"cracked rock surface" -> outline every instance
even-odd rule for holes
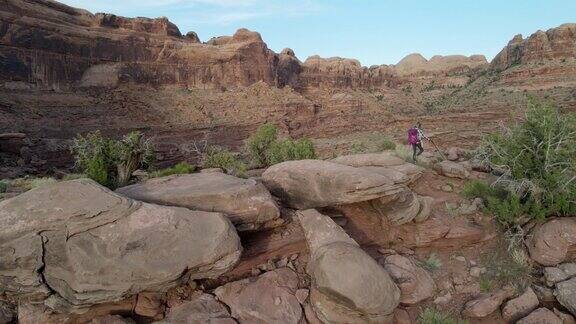
[[[166,207],[135,201],[118,195],[88,179],[80,179],[38,188],[11,199],[0,202],[0,258],[3,262],[0,272],[0,289],[18,294],[32,294],[47,297],[46,304],[57,310],[87,307],[95,304],[119,300],[142,291],[163,291],[185,280],[191,279],[214,278],[232,268],[237,262],[241,253],[240,240],[231,222],[221,213],[200,212],[176,207]]]

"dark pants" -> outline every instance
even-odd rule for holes
[[[424,150],[422,146],[421,142],[419,142],[415,144],[412,144],[413,152],[413,160],[416,161],[416,157],[422,154]]]

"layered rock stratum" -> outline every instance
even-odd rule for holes
[[[516,36],[490,64],[482,55],[464,56],[460,55],[434,56],[428,59],[419,54],[411,54],[396,64],[364,67],[356,59],[311,57],[301,61],[293,50],[287,48],[279,53],[272,52],[257,32],[241,29],[231,36],[221,36],[202,42],[194,31],[185,34],[166,18],[129,18],[108,14],[94,14],[49,0],[8,0],[0,5],[0,175],[11,176],[71,167],[72,163],[68,148],[70,141],[76,134],[99,130],[105,135],[117,137],[133,130],[140,130],[155,138],[160,166],[183,160],[195,161],[196,155],[190,147],[190,140],[209,137],[211,143],[236,149],[243,145],[243,141],[260,123],[269,122],[279,125],[284,135],[311,137],[325,144],[318,151],[329,150],[334,144],[332,139],[366,131],[384,132],[397,139],[403,139],[406,128],[419,119],[439,145],[473,146],[484,133],[493,131],[500,120],[509,121],[525,107],[527,94],[553,101],[563,109],[574,110],[576,106],[576,37],[574,24],[565,24],[547,31],[539,31],[528,37]]]

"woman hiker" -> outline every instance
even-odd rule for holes
[[[414,126],[408,130],[408,141],[411,146],[412,146],[413,150],[413,161],[416,162],[416,160],[417,156],[421,155],[424,151],[422,144],[422,139],[424,138],[428,139],[424,134],[421,127],[421,123],[419,121],[418,124]]]

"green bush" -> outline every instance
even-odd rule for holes
[[[192,173],[195,171],[195,167],[191,165],[186,162],[181,162],[171,167],[160,170],[155,171],[150,175],[153,177],[163,177],[176,174],[187,174]]]
[[[461,324],[468,323],[465,321],[453,319],[449,314],[446,314],[435,308],[431,307],[427,307],[419,316],[418,323],[423,324]]]
[[[2,180],[0,180],[0,193],[5,193],[7,191],[8,187],[8,183]]]
[[[305,138],[296,140],[288,139],[277,139],[277,133],[278,131],[276,126],[269,124],[264,124],[258,128],[255,134],[250,137],[247,142],[249,154],[252,161],[257,167],[272,165],[286,161],[308,159],[316,159],[316,154],[313,144],[309,139]]]
[[[267,152],[269,149],[277,139],[278,130],[276,126],[271,124],[264,124],[258,128],[256,132],[248,138],[247,144],[250,157],[255,165],[259,166],[263,166],[267,165]]]
[[[153,148],[151,143],[139,132],[132,132],[125,136],[120,140],[116,140],[105,138],[98,132],[94,132],[84,136],[79,135],[74,141],[71,149],[76,161],[76,167],[79,169],[88,177],[103,185],[113,189],[127,184],[133,172],[140,167],[146,167],[153,161]]]
[[[301,139],[294,141],[290,139],[283,139],[283,140],[274,141],[266,153],[266,160],[268,165],[274,165],[285,161],[309,159],[316,159],[316,154],[312,142],[307,139]]]
[[[479,157],[490,164],[493,169],[502,174],[500,185],[506,188],[510,194],[505,198],[505,202],[498,202],[497,208],[498,212],[507,213],[506,223],[514,222],[514,218],[521,214],[526,213],[532,217],[563,216],[569,216],[576,213],[576,114],[572,113],[563,115],[554,106],[530,100],[529,107],[524,121],[501,134],[495,134],[487,136],[479,152]],[[492,198],[492,203],[497,204],[496,200]],[[523,213],[517,210],[521,209]]]
[[[223,169],[226,173],[241,177],[245,175],[246,170],[246,166],[236,155],[224,148],[216,146],[211,146],[207,150],[203,166],[205,168],[219,168]]]
[[[421,261],[421,266],[427,270],[433,272],[439,270],[442,266],[442,262],[435,253],[431,253],[428,258],[422,262]]]
[[[385,138],[383,138],[379,143],[379,147],[381,151],[390,150],[395,150],[396,146],[396,143],[389,139]]]

